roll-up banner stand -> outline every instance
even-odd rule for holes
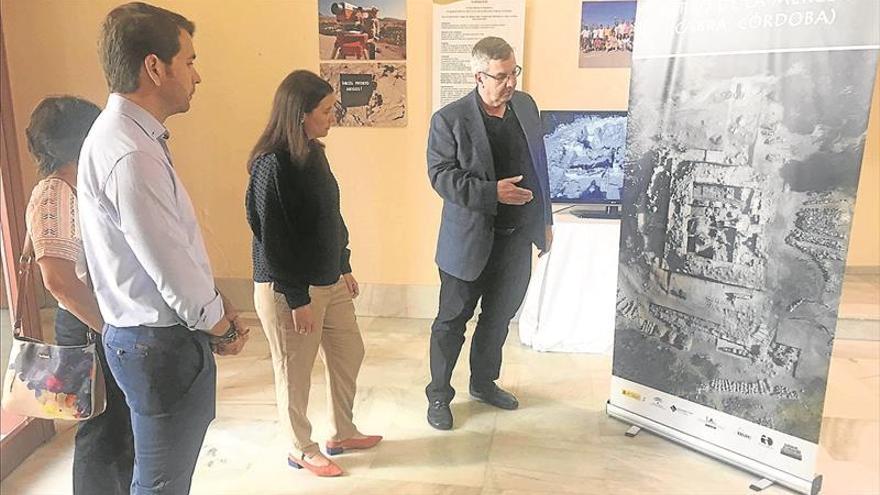
[[[612,385],[607,413],[805,494],[822,489],[816,463],[825,392],[880,41],[880,3],[875,0],[639,0],[632,69]]]

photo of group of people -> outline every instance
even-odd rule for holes
[[[635,25],[636,1],[601,1],[599,2],[582,2],[581,29],[579,37],[579,67],[630,67],[635,33]]]
[[[581,35],[581,52],[600,51],[632,51],[632,46],[634,27],[633,22],[622,20],[617,20],[614,25],[598,25],[584,26]]]
[[[336,124],[340,126],[401,126],[406,124],[406,88],[405,84],[406,36],[406,0],[371,0],[367,3],[359,1],[355,3],[326,0],[318,0],[318,34],[322,76],[330,82],[337,94]]]

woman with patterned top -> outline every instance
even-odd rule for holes
[[[348,449],[363,449],[375,446],[383,437],[362,435],[353,423],[353,409],[357,378],[364,354],[364,346],[355,317],[353,299],[360,293],[349,262],[348,232],[341,214],[338,184],[329,166],[320,138],[326,136],[333,122],[335,98],[331,85],[310,71],[295,71],[286,77],[276,92],[268,125],[253,150],[249,164],[250,179],[246,195],[247,217],[253,234],[254,292],[255,306],[268,340],[272,356],[277,402],[281,423],[293,444],[287,463],[298,469],[305,468],[319,476],[340,476],[341,468],[321,454],[317,444],[311,440],[311,425],[306,415],[312,370],[319,347],[324,361],[329,392],[328,406],[333,432],[325,446],[328,453],[334,455]]]
[[[101,494],[129,494],[134,461],[134,446],[128,406],[109,369],[100,340],[100,333],[104,324],[95,296],[89,286],[83,247],[78,226],[76,190],[77,161],[85,137],[101,110],[93,103],[71,96],[47,97],[33,111],[26,133],[28,146],[43,178],[34,188],[26,211],[26,225],[45,286],[58,302],[55,324],[56,341],[60,345],[86,345],[90,331],[97,343],[96,348],[106,384],[107,407],[101,415],[80,423],[75,437],[73,471],[73,491],[74,495]]]

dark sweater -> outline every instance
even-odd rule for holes
[[[260,155],[253,162],[246,197],[247,218],[253,234],[252,252],[254,282],[272,282],[274,290],[284,295],[291,309],[310,303],[309,285],[323,286],[335,284],[341,275],[351,272],[348,232],[341,215],[338,183],[332,173],[322,146],[313,144],[305,163],[293,163],[286,151]]]
[[[523,179],[515,186],[533,191],[534,199],[523,205],[498,204],[494,227],[498,229],[521,228],[533,231],[534,224],[541,223],[541,203],[542,199],[529,149],[527,140],[512,104],[508,101],[503,117],[490,116],[483,107],[479,92],[474,92],[482,115],[491,150],[497,180],[523,175]]]

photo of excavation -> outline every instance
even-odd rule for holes
[[[848,79],[846,67],[871,66],[870,53],[837,51],[833,55],[805,52],[774,54],[775,64],[765,64],[761,54],[640,61],[634,70],[627,143],[613,374],[812,442],[818,442],[829,362],[833,341],[867,117],[860,103],[870,98],[870,83]],[[807,68],[831,63],[831,68],[818,76]],[[664,92],[664,78],[675,79]]]
[[[331,84],[337,97],[336,110],[337,126],[350,127],[374,126],[379,127],[405,127],[407,123],[406,84],[406,63],[361,63],[321,63],[321,76]]]

